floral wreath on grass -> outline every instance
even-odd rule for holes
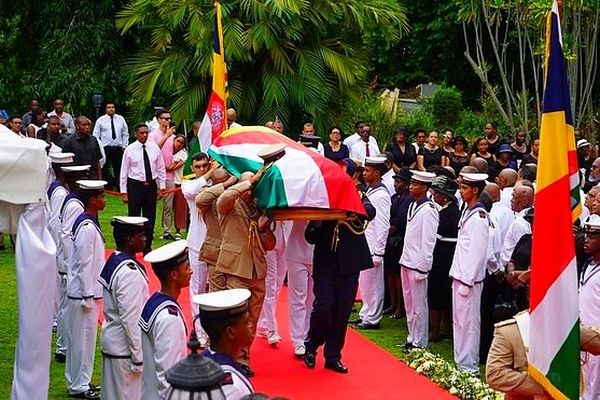
[[[424,349],[413,349],[408,352],[405,357],[406,363],[418,373],[427,377],[452,394],[464,400],[498,400],[503,399],[503,394],[493,389],[477,377],[467,372],[461,370],[451,363],[447,361],[440,356],[432,353]]]

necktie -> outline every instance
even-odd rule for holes
[[[146,150],[146,146],[142,144],[143,152],[144,165],[145,177],[145,182],[149,184],[152,180],[152,171],[148,154]]]
[[[111,115],[110,117],[111,121],[111,125],[112,137],[113,140],[116,139],[116,132],[114,122],[114,116]]]
[[[366,154],[365,152],[366,157],[370,157],[369,143],[367,143],[369,142],[365,143],[366,147]]]

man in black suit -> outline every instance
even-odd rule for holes
[[[325,367],[339,373],[347,373],[348,369],[341,361],[341,351],[344,345],[348,319],[351,313],[357,290],[360,271],[374,267],[364,232],[365,220],[372,220],[375,216],[375,210],[366,195],[361,194],[367,217],[359,216],[356,220],[344,221],[312,221],[308,224],[305,234],[306,242],[315,245],[313,256],[314,301],[310,319],[310,325],[305,344],[306,352],[303,359],[308,368],[314,368],[316,363],[317,348],[324,344]],[[350,159],[346,171],[351,177],[355,174],[356,166]],[[349,164],[354,164],[352,168]]]

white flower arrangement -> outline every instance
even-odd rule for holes
[[[405,359],[406,363],[418,373],[428,377],[429,379],[448,391],[451,394],[465,400],[499,400],[503,399],[503,394],[496,391],[477,377],[467,372],[459,370],[456,366],[450,363],[438,355],[432,353],[424,349],[413,349],[407,353]]]

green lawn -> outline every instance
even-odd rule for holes
[[[0,341],[1,345],[0,350],[0,399],[8,399],[10,396],[18,319],[17,311],[16,278],[14,263],[14,253],[9,248],[9,239],[5,236],[6,251],[0,251],[0,328]],[[381,323],[381,329],[377,331],[360,331],[368,338],[399,358],[403,355],[401,348],[396,345],[405,343],[407,332],[405,319],[398,320],[385,317]],[[105,236],[107,247],[114,248],[114,241],[112,237],[112,230],[109,223],[110,217],[117,215],[126,215],[127,210],[118,197],[107,196],[107,207],[100,215],[101,226]],[[64,377],[64,365],[52,361],[49,399],[67,399]],[[433,353],[438,353],[448,360],[452,360],[452,346],[450,341],[446,340],[439,343],[432,343],[429,348]],[[98,342],[93,379],[93,383],[100,384],[101,358],[99,350],[100,336],[98,336]],[[157,237],[161,234],[160,219],[162,207],[159,202],[157,213],[157,224],[153,246],[155,248],[167,242]]]

